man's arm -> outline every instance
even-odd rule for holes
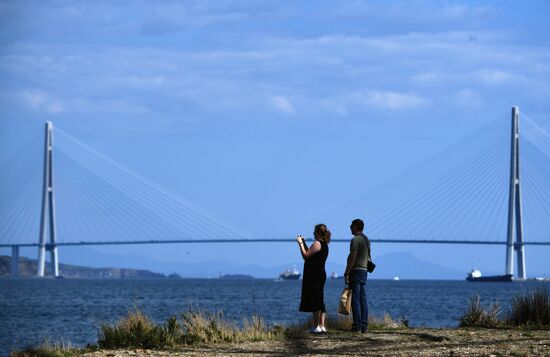
[[[350,252],[347,259],[347,264],[346,269],[344,274],[346,282],[346,283],[350,282],[348,281],[348,277],[355,263],[357,256],[358,251],[356,250],[352,251],[350,251]]]

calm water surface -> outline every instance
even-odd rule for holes
[[[0,279],[0,355],[6,355],[13,349],[40,343],[47,337],[56,340],[62,338],[77,346],[97,342],[97,328],[103,323],[112,323],[126,314],[129,308],[137,306],[158,322],[164,321],[168,316],[188,310],[189,303],[208,311],[222,310],[227,319],[240,321],[251,316],[255,311],[264,318],[269,325],[295,323],[309,315],[298,311],[301,281],[189,279],[150,279],[128,280],[82,279]],[[398,281],[370,280],[367,285],[369,313],[380,316],[387,312],[396,319],[406,316],[412,326],[447,327],[457,326],[457,321],[466,308],[470,297],[479,294],[483,302],[489,303],[497,298],[505,307],[516,294],[542,286],[549,289],[549,283],[470,283],[463,281]],[[325,290],[325,300],[328,314],[335,314],[340,293],[344,286],[342,280],[328,280]]]

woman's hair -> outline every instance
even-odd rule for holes
[[[320,241],[324,242],[328,244],[330,241],[331,237],[331,233],[327,228],[325,224],[317,224],[314,229],[314,236]]]

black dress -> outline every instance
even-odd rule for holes
[[[308,312],[320,311],[325,313],[324,294],[324,287],[326,280],[325,263],[327,259],[329,250],[326,242],[320,242],[321,246],[320,251],[316,253],[304,262],[303,279],[301,297],[301,301],[299,311]]]

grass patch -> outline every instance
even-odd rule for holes
[[[532,292],[517,296],[512,300],[511,311],[507,323],[513,326],[521,326],[536,329],[546,329],[550,328],[550,298],[547,290],[543,289],[539,289]]]
[[[113,325],[103,324],[100,328],[99,332],[98,345],[101,348],[123,348],[127,347],[144,348],[162,348],[172,343],[174,327],[172,319],[168,319],[166,323],[162,325],[157,325],[152,322],[150,318],[135,307],[133,311],[129,311],[128,315],[123,318]]]
[[[306,320],[302,323],[287,327],[276,326],[268,327],[262,318],[256,316],[243,320],[240,325],[224,320],[222,312],[214,313],[207,313],[190,307],[188,311],[177,316],[171,316],[164,323],[158,324],[154,323],[151,318],[134,306],[128,314],[114,324],[104,324],[99,327],[97,345],[89,345],[83,349],[75,349],[66,343],[55,343],[47,342],[37,347],[30,347],[24,350],[13,352],[12,357],[67,357],[77,355],[85,351],[91,351],[99,349],[123,349],[128,348],[161,350],[171,349],[179,346],[218,343],[236,343],[250,341],[278,340],[300,338],[307,332],[311,325],[310,321]],[[329,332],[342,331],[350,331],[352,324],[351,316],[327,316],[326,325]],[[380,318],[369,317],[369,330],[406,327],[403,323],[396,322],[387,314]]]
[[[285,329],[280,327],[268,328],[260,317],[255,316],[242,322],[242,327],[224,320],[222,312],[214,313],[207,313],[190,309],[178,317],[172,316],[162,324],[156,324],[147,316],[135,307],[129,314],[113,325],[102,325],[99,332],[98,344],[99,348],[109,349],[120,348],[135,348],[158,349],[173,347],[179,345],[191,345],[203,343],[236,342],[266,340],[284,337]]]
[[[502,316],[502,309],[499,303],[495,302],[486,309],[482,306],[479,296],[475,296],[470,299],[468,308],[464,314],[460,319],[459,324],[460,327],[471,327],[494,328],[502,327],[511,328],[542,329],[550,329],[550,298],[547,289],[541,288],[530,292],[525,292],[513,298],[509,312],[506,316]]]
[[[276,340],[301,337],[309,328],[312,324],[307,320],[302,323],[285,328],[280,326],[268,327],[260,317],[254,316],[243,321],[240,327],[233,323],[224,320],[222,312],[214,313],[208,313],[191,309],[178,317],[174,316],[168,318],[164,324],[156,324],[147,316],[135,307],[122,319],[113,325],[102,325],[99,332],[98,347],[104,349],[130,348],[163,349],[174,347],[180,345],[193,345],[209,343],[235,343],[247,341]],[[348,316],[339,316],[327,316],[326,324],[328,331],[350,331],[353,320]],[[396,322],[387,314],[381,318],[369,317],[369,329],[372,330],[404,327],[403,323]]]
[[[496,301],[490,305],[489,309],[485,309],[482,305],[478,294],[470,299],[468,309],[460,319],[459,322],[459,327],[473,327],[494,328],[502,326],[503,322],[500,318],[500,315],[502,311],[500,303]]]
[[[68,340],[66,341],[61,340],[59,341],[53,341],[46,339],[43,343],[38,346],[28,347],[22,350],[11,352],[10,356],[13,357],[69,357],[79,355],[81,350],[74,348]]]
[[[192,344],[203,343],[257,341],[275,339],[283,337],[284,329],[280,327],[268,328],[261,317],[257,316],[243,320],[241,329],[233,323],[225,321],[221,312],[214,314],[210,314],[189,310],[188,312],[181,315],[182,325],[179,341],[184,344]]]
[[[380,317],[369,315],[369,323],[368,327],[369,331],[389,329],[395,329],[406,328],[408,327],[405,322],[401,321],[397,322],[387,313]],[[330,333],[336,331],[341,332],[349,332],[352,328],[353,319],[352,319],[351,315],[347,316],[338,314],[336,315],[327,315],[325,322],[325,326]],[[302,322],[288,328],[286,334],[287,337],[294,337],[305,334],[313,325],[312,319],[307,319]]]

